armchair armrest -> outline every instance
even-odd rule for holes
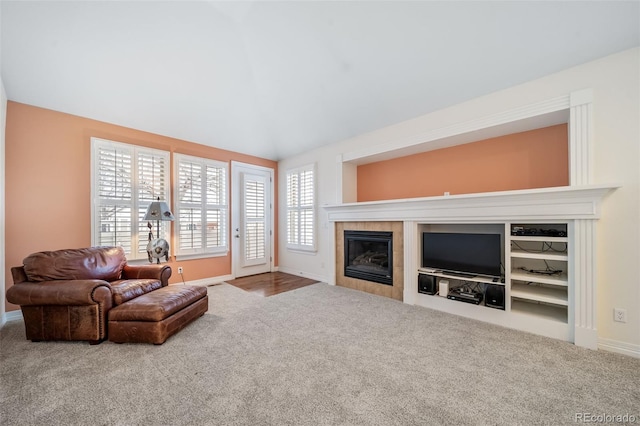
[[[15,284],[28,281],[28,279],[26,275],[26,273],[23,266],[19,266],[17,267],[12,267],[11,270],[13,280],[14,284]]]
[[[32,282],[24,282],[14,285],[7,290],[6,295],[7,300],[11,303],[22,306],[57,305],[83,305],[104,304],[107,310],[112,306],[112,301],[111,288],[108,282],[101,280],[58,280],[54,281]]]
[[[168,285],[168,281],[172,274],[171,266],[159,264],[152,264],[150,265],[125,265],[122,274],[122,279],[159,279],[163,287]]]

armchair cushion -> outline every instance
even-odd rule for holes
[[[90,248],[71,249],[33,253],[25,258],[23,262],[25,271],[28,281],[35,282],[58,280],[72,280],[95,279],[113,281],[121,278],[122,271],[126,263],[125,253],[122,247],[88,247]]]
[[[172,273],[171,267],[165,264],[135,265],[130,265],[126,264],[123,269],[120,279],[124,280],[127,279],[149,279],[160,280],[162,286],[164,287],[168,285],[168,281]]]
[[[111,283],[111,289],[113,297],[114,306],[118,306],[127,301],[162,287],[160,280],[156,279],[125,279],[123,280],[118,280]]]

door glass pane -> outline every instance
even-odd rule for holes
[[[266,250],[265,245],[266,220],[265,201],[265,182],[251,179],[245,176],[244,185],[244,236],[244,254],[246,260],[255,260],[264,258]]]

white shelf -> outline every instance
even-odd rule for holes
[[[509,238],[513,241],[527,241],[536,242],[567,243],[568,241],[568,237],[562,237],[540,236],[527,236],[511,235]]]
[[[567,323],[567,307],[554,306],[538,303],[529,302],[518,299],[512,299],[511,306],[512,312],[544,318],[562,323]]]
[[[538,259],[543,260],[568,261],[568,256],[566,253],[546,252],[536,253],[538,252],[529,252],[522,250],[511,250],[511,257],[516,258]]]
[[[567,288],[554,288],[530,285],[519,283],[512,283],[511,288],[511,296],[523,299],[554,304],[555,305],[568,306]]]
[[[505,285],[504,282],[499,281],[493,281],[493,279],[485,276],[479,276],[465,277],[443,273],[438,271],[434,271],[426,270],[421,268],[417,270],[419,273],[433,276],[455,280],[465,281],[469,281],[482,283],[486,283],[500,285]]]
[[[568,320],[569,304],[569,283],[567,273],[570,261],[568,253],[569,238],[540,235],[510,235],[505,238],[505,244],[509,241],[510,252],[506,255],[510,258],[511,273],[509,277],[510,287],[510,312],[525,322],[532,321],[536,319],[543,323],[556,324],[561,327],[565,327],[569,324]],[[548,266],[563,270],[562,273],[550,275],[530,273],[518,267],[523,266],[529,269],[536,269],[535,265],[540,266],[542,261],[558,262],[553,266]],[[531,227],[540,228],[545,225],[530,224]],[[549,250],[550,248],[562,249],[558,251]],[[568,230],[565,225],[564,232]]]
[[[543,284],[547,284],[568,287],[568,278],[566,274],[561,274],[552,276],[548,276],[539,274],[535,274],[527,273],[521,270],[512,270],[511,275],[511,281],[515,280],[529,282],[534,282]]]

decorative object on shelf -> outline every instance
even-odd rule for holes
[[[169,243],[164,239],[160,238],[160,221],[173,221],[175,219],[166,202],[162,201],[161,202],[159,196],[157,201],[152,202],[149,206],[143,220],[149,221],[153,220],[157,220],[156,233],[155,238],[153,238],[152,227],[151,223],[148,223],[149,231],[149,242],[147,245],[147,251],[149,262],[153,264],[153,258],[157,259],[158,265],[163,256],[168,262],[169,258]]]

